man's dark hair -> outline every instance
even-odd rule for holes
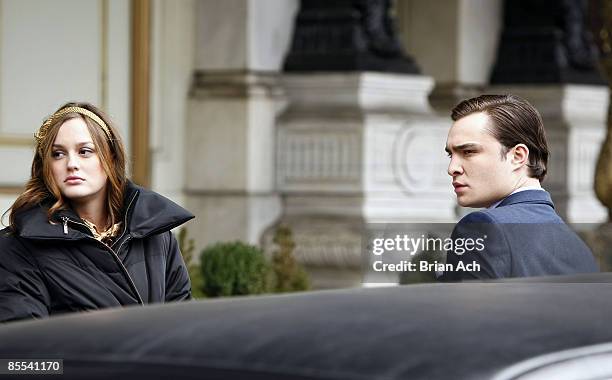
[[[529,175],[536,178],[541,182],[545,177],[547,170],[547,164],[549,153],[542,119],[538,111],[527,101],[515,95],[483,95],[460,102],[452,111],[452,120],[456,121],[471,114],[481,112],[489,116],[491,122],[488,131],[502,144],[502,159],[508,150],[521,143],[526,145],[529,150]]]

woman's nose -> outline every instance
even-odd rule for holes
[[[72,170],[80,168],[79,167],[78,157],[76,155],[70,154],[68,156],[68,160],[67,165],[68,169],[72,169]]]

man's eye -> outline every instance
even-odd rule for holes
[[[470,155],[476,153],[474,150],[467,150],[463,151],[464,155]]]

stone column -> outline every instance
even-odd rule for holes
[[[599,151],[605,135],[605,128],[609,90],[604,86],[568,84],[540,86],[535,85],[493,86],[488,89],[492,93],[511,93],[525,98],[539,110],[543,119],[550,151],[549,167],[547,177],[541,185],[550,192],[557,211],[568,223],[599,223],[606,220],[607,211],[596,198],[593,188],[595,168]]]
[[[491,77],[492,86],[487,91],[494,93],[513,93],[528,99],[542,114],[550,148],[549,177],[542,185],[551,192],[557,211],[570,223],[605,222],[607,211],[597,200],[593,189],[594,175],[597,158],[606,130],[606,116],[609,91],[597,67],[596,50],[587,22],[587,1],[561,1],[549,0],[533,1],[519,0],[509,1],[504,2],[504,24],[497,53],[497,59]]]
[[[430,97],[431,104],[439,114],[448,117],[453,106],[461,100],[484,93],[514,93],[532,102],[542,113],[551,151],[549,176],[543,185],[552,193],[558,212],[570,222],[600,222],[604,214],[594,195],[592,188],[597,153],[605,132],[607,89],[596,84],[603,83],[596,69],[591,40],[585,25],[585,1],[473,0],[447,0],[436,2],[421,0],[399,0],[397,4],[399,25],[406,46],[425,73],[436,78],[436,87]],[[437,40],[435,45],[430,44],[432,39]]]
[[[195,29],[194,18],[195,0],[186,0],[176,4],[160,0],[152,2],[152,21],[151,58],[151,152],[151,188],[184,206],[185,202],[184,194],[185,182],[185,135],[187,119],[187,95],[192,82],[194,55],[193,50]],[[191,225],[187,225],[187,229],[191,230]]]
[[[281,222],[290,226],[294,232],[297,258],[307,269],[316,288],[356,286],[362,283],[361,256],[362,240],[370,223],[453,222],[455,200],[446,171],[447,159],[443,151],[450,120],[433,115],[427,99],[434,82],[427,76],[365,72],[343,73],[286,74],[284,81],[290,104],[279,120],[277,150],[277,184],[283,198],[283,216]]]
[[[417,64],[423,68],[423,74],[433,77],[436,84],[429,97],[430,103],[437,114],[449,120],[452,108],[461,101],[484,93],[495,61],[499,37],[502,29],[503,0],[442,0],[438,1],[420,0],[397,0],[396,6],[399,29],[405,49],[410,51]],[[457,219],[473,210],[456,205]]]
[[[418,67],[400,45],[391,8],[392,0],[302,0],[296,23],[291,49],[285,61],[284,85],[290,105],[278,120],[277,151],[277,186],[283,198],[283,216],[279,222],[288,225],[294,232],[297,259],[306,267],[315,288],[358,286],[369,280],[361,261],[371,258],[362,255],[362,247],[366,237],[376,229],[370,223],[454,221],[454,200],[446,173],[446,158],[443,152],[449,120],[436,117],[429,106],[428,96],[433,86],[432,78],[420,75]],[[399,277],[390,275],[387,282],[398,283]]]
[[[186,200],[188,208],[199,216],[191,226],[190,235],[196,239],[196,245],[202,248],[211,243],[238,239],[257,244],[265,228],[276,220],[280,213],[280,200],[274,186],[274,134],[275,118],[284,100],[277,73],[289,42],[293,18],[297,5],[296,1],[274,0],[198,0],[196,10],[196,69],[190,94],[186,139]]]
[[[420,0],[397,0],[396,6],[398,25],[404,46],[422,69],[424,74],[434,78],[436,85],[430,97],[431,105],[442,115],[450,118],[450,111],[460,100],[480,94],[488,83],[490,74],[495,61],[497,45],[502,26],[502,0],[442,0],[438,1]]]

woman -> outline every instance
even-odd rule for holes
[[[135,185],[126,179],[125,151],[118,134],[105,114],[89,103],[67,103],[46,120],[36,134],[36,148],[29,180],[22,195],[18,197],[10,209],[9,228],[0,231],[0,321],[45,317],[52,314],[127,305],[191,299],[190,280],[176,241],[170,230],[192,219],[193,215],[164,197]]]

